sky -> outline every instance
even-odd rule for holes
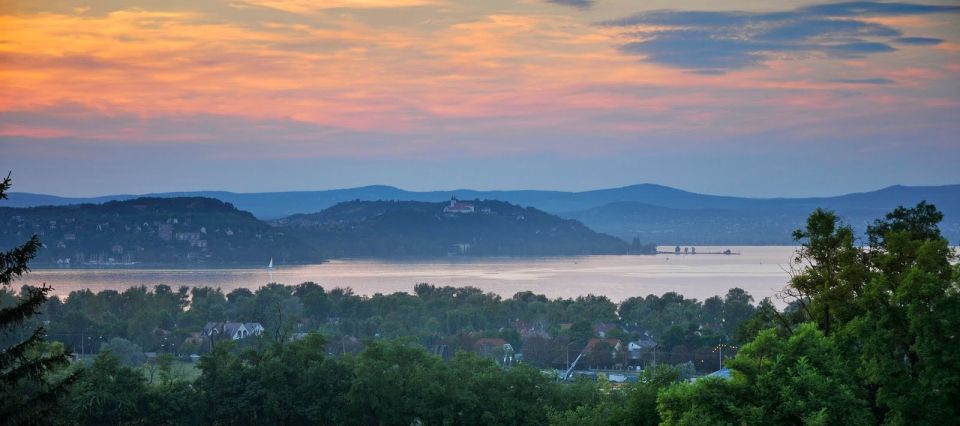
[[[654,182],[702,193],[763,197],[827,195],[876,189],[890,185],[960,184],[960,1],[890,2],[551,0],[178,0],[0,1],[0,170],[14,173],[14,190],[72,196],[193,190],[268,191],[330,189],[382,183],[413,190],[468,188],[583,190]]]

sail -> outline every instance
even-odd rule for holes
[[[271,258],[268,265],[268,268],[273,268],[273,259]]]

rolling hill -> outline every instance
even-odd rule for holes
[[[75,266],[119,265],[130,264],[264,264],[272,257],[283,263],[319,262],[323,259],[302,241],[264,223],[248,213],[216,199],[191,197],[187,198],[143,198],[94,204],[21,208],[0,208],[0,245],[7,249],[37,234],[44,245],[36,259],[36,265],[57,264]]]
[[[412,201],[353,201],[341,203],[317,213],[295,215],[273,222],[276,226],[302,238],[325,257],[430,257],[450,255],[494,256],[528,256],[618,254],[653,250],[653,247],[632,246],[617,238],[596,232],[574,220],[564,219],[530,207],[525,208],[505,202],[476,200],[467,202],[436,203]]]

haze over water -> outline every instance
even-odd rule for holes
[[[95,291],[110,289],[121,291],[132,286],[166,284],[175,288],[181,286],[203,286],[220,287],[225,293],[237,288],[256,288],[271,282],[293,285],[312,280],[326,288],[351,287],[356,294],[371,295],[378,293],[411,292],[416,284],[424,282],[439,286],[472,286],[507,297],[526,290],[551,297],[574,297],[590,294],[604,295],[616,302],[634,296],[658,295],[672,291],[701,300],[714,295],[724,295],[729,288],[738,287],[745,289],[758,301],[765,297],[772,297],[783,288],[789,277],[785,271],[795,248],[786,246],[712,247],[700,246],[696,248],[700,253],[729,249],[741,255],[717,255],[595,256],[539,258],[502,258],[415,260],[336,260],[321,264],[290,266],[279,265],[272,271],[266,268],[226,269],[38,269],[28,274],[22,282],[36,285],[44,282],[53,286],[57,295],[66,296],[72,291],[89,288]],[[668,251],[674,248],[664,246],[659,249]]]

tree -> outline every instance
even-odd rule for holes
[[[867,275],[867,270],[860,261],[862,251],[854,245],[854,232],[850,226],[842,225],[834,212],[818,209],[809,216],[805,229],[794,231],[793,238],[801,244],[793,263],[804,269],[792,276],[790,285],[785,291],[787,296],[798,302],[803,312],[810,321],[815,321],[823,332],[829,336],[836,327],[835,323],[843,324],[858,313],[855,304],[850,303],[861,291]]]
[[[579,321],[572,324],[568,331],[569,339],[577,344],[581,348],[586,345],[589,340],[595,336],[592,325],[586,321]]]
[[[863,388],[859,386],[851,364],[841,352],[833,339],[827,337],[810,322],[801,325],[788,337],[781,336],[773,329],[765,330],[752,342],[744,346],[735,358],[727,364],[735,371],[734,382],[744,385],[747,403],[742,417],[747,424],[871,424],[871,418],[864,396]]]
[[[117,358],[120,363],[126,366],[135,367],[143,365],[146,359],[143,349],[138,345],[126,339],[115,337],[106,342],[101,344],[100,352],[110,352],[113,356]]]
[[[862,314],[847,327],[846,339],[859,342],[857,353],[861,375],[869,392],[875,417],[878,422],[927,424],[945,424],[955,422],[960,415],[960,344],[956,333],[960,326],[960,267],[951,264],[956,255],[941,236],[937,225],[943,216],[934,206],[922,202],[912,208],[899,207],[867,230],[871,246],[867,252],[867,264],[874,273],[856,302]]]
[[[757,308],[752,305],[753,297],[743,289],[737,288],[729,289],[725,296],[723,306],[723,333],[727,336],[733,336],[740,324],[753,316]]]
[[[146,392],[144,376],[138,371],[122,365],[119,360],[108,352],[101,352],[95,359],[91,366],[83,371],[77,383],[71,388],[69,400],[71,423],[92,425],[121,424],[129,424],[144,417],[145,413],[141,411],[141,402]]]
[[[67,365],[70,354],[65,350],[40,350],[44,345],[45,329],[39,325],[24,339],[17,339],[16,332],[39,312],[52,288],[44,285],[40,287],[25,287],[18,300],[11,306],[0,307],[0,337],[3,343],[0,355],[0,417],[10,424],[35,422],[52,409],[60,396],[75,376],[70,375],[59,380],[51,380],[51,372]],[[41,247],[40,239],[34,234],[27,242],[6,252],[0,252],[0,286],[5,288],[29,271],[28,262],[34,258]],[[6,199],[12,181],[9,175],[0,182],[0,199]]]
[[[691,384],[682,384],[667,389],[659,395],[658,410],[666,425],[731,424],[777,425],[782,424],[840,424],[863,425],[870,424],[872,419],[866,401],[862,398],[863,390],[857,383],[854,373],[831,339],[827,337],[810,323],[800,325],[790,337],[779,336],[775,329],[764,330],[753,342],[746,345],[729,364],[734,373],[731,379],[705,377]]]

